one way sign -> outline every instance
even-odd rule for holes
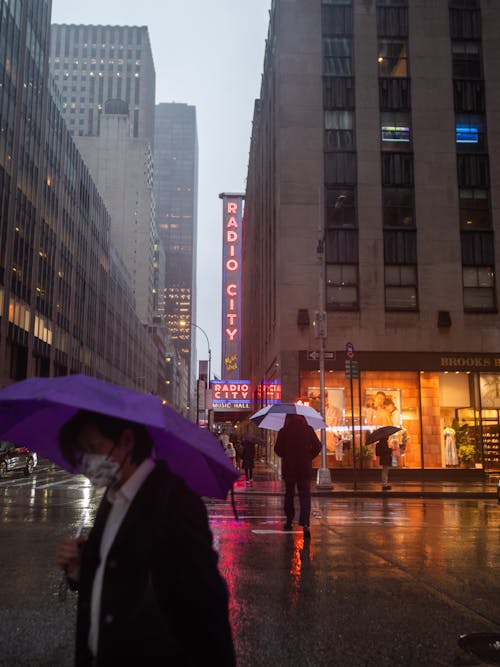
[[[319,360],[320,356],[320,352],[318,351],[308,351],[307,355],[307,359],[310,360],[315,360],[315,361]],[[336,355],[335,351],[324,351],[324,359],[335,360],[336,356]]]

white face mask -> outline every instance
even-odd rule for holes
[[[91,453],[85,452],[82,457],[82,464],[81,468],[82,472],[89,480],[93,486],[100,487],[106,487],[113,486],[120,479],[121,469],[121,465],[115,460],[109,457],[109,455]]]

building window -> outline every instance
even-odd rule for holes
[[[485,113],[485,107],[484,82],[480,80],[462,80],[456,79],[453,81],[454,93],[454,109],[456,113]]]
[[[456,9],[454,8],[450,8],[450,31],[452,39],[481,39],[481,15],[479,9],[467,8]]]
[[[327,279],[326,290],[326,305],[328,310],[358,310],[358,275],[357,264],[329,264],[326,268],[326,275]]]
[[[478,267],[464,266],[462,270],[463,272],[463,288],[464,310],[469,311],[491,312],[496,310],[494,282],[494,270],[492,266],[484,266]]]
[[[483,115],[465,114],[456,114],[456,143],[458,152],[476,152],[486,150],[486,134],[485,119]]]
[[[377,6],[377,28],[379,36],[388,37],[408,37],[408,9],[404,6]]]
[[[324,70],[324,74],[338,76],[348,76],[352,75],[352,42],[350,38],[340,38],[324,37],[323,42]]]
[[[496,310],[494,266],[494,237],[492,233],[484,232],[463,232],[461,234],[464,307],[465,311],[492,311]]]
[[[326,200],[326,224],[327,228],[357,227],[355,201],[355,192],[354,188],[343,188],[327,187],[325,196]]]
[[[354,119],[354,114],[352,111],[340,110],[328,110],[324,112],[325,124],[325,150],[348,149],[354,147],[354,133],[353,129]]]
[[[385,306],[386,310],[417,310],[417,270],[415,265],[385,265]]]
[[[414,226],[413,210],[414,206],[413,202],[414,198],[412,188],[389,188],[385,187],[382,192],[383,202],[383,223],[384,227],[399,227],[406,228]]]
[[[459,194],[460,200],[460,223],[462,229],[486,229],[491,227],[491,223],[489,207],[489,194],[487,189],[460,189]]]
[[[358,264],[358,232],[354,229],[328,229],[326,233],[326,264]]]
[[[453,71],[453,78],[460,79],[482,79],[481,53],[480,42],[462,42],[454,41],[452,45]]]
[[[330,153],[325,153],[325,182],[335,184],[356,185],[356,154],[353,152],[332,152]]]
[[[459,153],[457,156],[457,163],[459,187],[467,189],[472,188],[487,189],[489,186],[489,161],[487,155],[463,154]]]
[[[333,77],[325,76],[323,80],[323,100],[325,109],[333,109],[337,108],[344,109],[354,109],[355,102],[354,91],[354,77]]]
[[[394,40],[379,40],[378,57],[378,71],[379,77],[402,77],[406,78],[408,75],[408,63],[407,46],[406,41]]]
[[[382,112],[380,116],[381,128],[381,146],[383,151],[392,151],[411,150],[410,113],[386,112]]]
[[[329,4],[328,6],[324,6],[322,12],[322,24],[323,34],[328,35],[352,35],[353,31],[353,20],[352,7],[346,4],[340,5],[335,5]]]
[[[409,111],[411,107],[411,96],[410,79],[404,78],[379,78],[379,89],[380,111]]]
[[[413,157],[411,153],[384,153],[382,155],[382,176],[383,186],[391,186],[412,187],[414,179],[413,176]]]
[[[384,262],[386,265],[399,264],[417,265],[416,231],[412,231],[402,230],[384,230]]]

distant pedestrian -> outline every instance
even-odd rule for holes
[[[379,462],[382,467],[382,491],[390,490],[391,488],[388,482],[389,473],[389,469],[392,465],[392,458],[393,452],[391,447],[389,446],[387,437],[381,439],[377,442],[375,452],[377,457],[379,457]]]
[[[307,423],[303,415],[287,414],[283,428],[279,431],[274,450],[276,454],[282,458],[282,474],[285,484],[285,491],[284,508],[286,519],[284,530],[288,531],[292,530],[292,524],[295,514],[294,499],[295,485],[298,489],[300,509],[299,525],[303,525],[304,539],[310,538],[310,514],[311,504],[310,487],[312,475],[312,460],[321,452],[321,443],[314,431]]]
[[[238,437],[234,443],[234,447],[236,452],[236,466],[238,469],[242,469],[242,461],[243,447],[242,442]]]
[[[226,450],[228,445],[230,441],[229,436],[225,431],[222,431],[219,437],[219,440],[224,450]]]
[[[229,441],[227,446],[225,450],[226,454],[229,458],[234,466],[236,466],[236,451],[231,441]]]
[[[253,472],[255,457],[255,450],[256,446],[254,441],[251,436],[245,435],[242,440],[243,449],[242,454],[242,466],[245,473],[245,481],[247,486],[253,486]]]

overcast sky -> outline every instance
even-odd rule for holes
[[[180,102],[195,105],[197,110],[199,154],[198,227],[198,281],[196,322],[207,333],[212,349],[212,372],[220,375],[221,307],[222,204],[218,196],[220,192],[244,192],[254,101],[259,95],[265,43],[271,0],[53,0],[52,21],[57,23],[107,24],[114,25],[148,25],[156,72],[156,102]],[[198,359],[207,358],[207,346],[204,336],[197,332]]]

